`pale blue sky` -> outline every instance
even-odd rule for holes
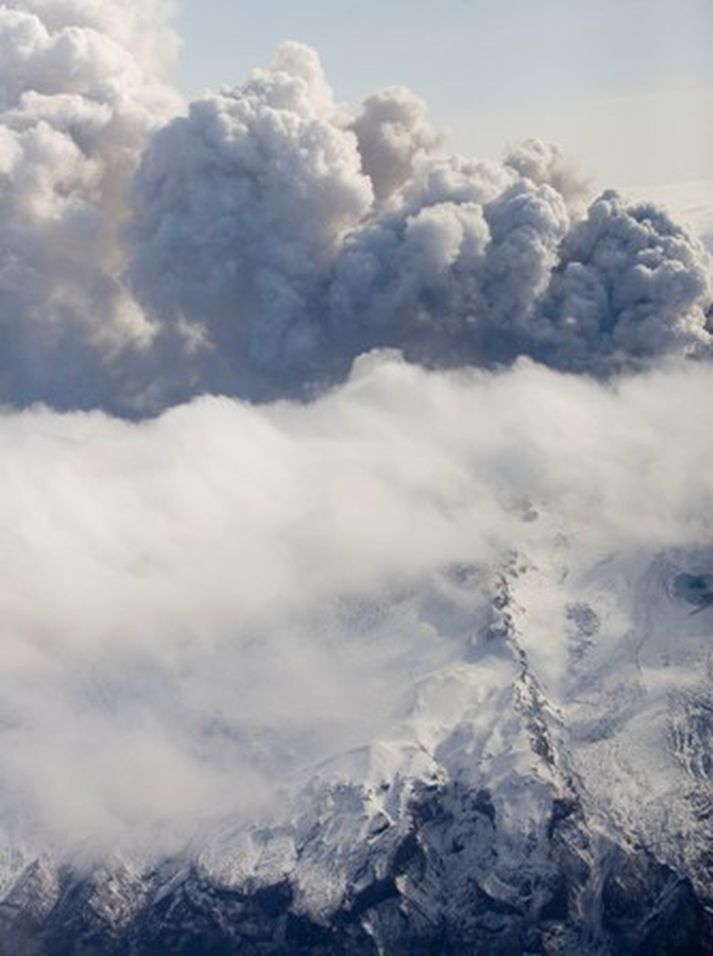
[[[498,156],[506,142],[534,134],[559,142],[580,158],[602,184],[668,184],[713,177],[713,0],[339,0],[178,0],[178,26],[185,42],[177,80],[188,94],[241,81],[254,66],[269,63],[274,45],[282,39],[302,39],[318,49],[339,100],[357,102],[376,87],[397,83],[411,86],[428,100],[437,125],[448,128],[453,148],[480,155]]]

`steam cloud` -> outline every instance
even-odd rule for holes
[[[373,737],[404,717],[404,697],[418,676],[455,660],[460,650],[433,622],[446,568],[463,561],[484,566],[519,548],[544,553],[567,534],[581,569],[610,552],[696,546],[710,542],[713,468],[707,418],[711,381],[712,263],[702,244],[658,208],[606,193],[587,207],[587,182],[556,148],[531,139],[496,164],[447,155],[421,101],[402,87],[379,91],[352,114],[336,104],[315,53],[297,42],[282,45],[272,68],[255,72],[243,86],[184,105],[164,79],[176,47],[159,0],[15,0],[0,7],[0,379],[3,510],[0,827],[8,845],[67,852],[85,839],[94,847],[176,849],[206,817],[247,814],[292,774]],[[536,506],[540,521],[522,521]]]

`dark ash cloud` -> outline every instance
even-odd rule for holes
[[[605,195],[586,211],[587,181],[557,149],[532,139],[511,150],[500,165],[448,155],[422,101],[403,87],[377,91],[353,114],[336,104],[315,52],[296,42],[282,45],[271,68],[256,71],[244,84],[184,106],[162,77],[175,48],[163,3],[16,2],[0,9],[0,212],[0,398],[18,406],[40,399],[62,408],[102,407],[128,415],[143,415],[202,392],[224,392],[254,399],[309,395],[344,377],[356,356],[375,347],[391,347],[426,365],[498,365],[526,354],[559,367],[598,372],[671,354],[710,353],[711,263],[703,246],[658,210]]]

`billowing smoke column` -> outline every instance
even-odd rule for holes
[[[711,308],[713,285],[709,258],[669,216],[650,204],[627,206],[617,194],[609,191],[592,204],[585,220],[572,228],[560,250],[559,261],[539,310],[544,321],[543,333],[552,347],[551,357],[565,368],[586,369],[613,362],[628,363],[668,354],[694,354],[710,350],[712,324]]]
[[[0,399],[19,405],[41,398],[61,407],[103,407],[126,414],[144,414],[208,390],[257,399],[308,394],[345,376],[357,355],[375,348],[391,347],[428,366],[508,364],[523,354],[559,367],[601,373],[671,354],[707,354],[711,347],[712,264],[702,245],[652,206],[633,206],[608,193],[585,212],[586,182],[558,150],[533,139],[512,151],[501,165],[445,155],[422,102],[404,88],[388,88],[369,97],[355,116],[337,107],[315,52],[296,42],[281,46],[271,69],[256,71],[243,86],[198,100],[183,116],[179,99],[159,78],[175,47],[162,3],[17,0],[0,8],[2,111],[0,115]]]
[[[386,199],[411,179],[414,172],[414,164],[420,159],[425,157],[440,144],[440,138],[429,124],[426,104],[406,88],[388,88],[367,98],[360,113],[350,127],[357,137],[362,169],[370,179],[377,199]]]
[[[172,56],[174,41],[169,31],[157,29],[164,17],[163,0],[103,0],[91,3],[74,0],[15,0],[0,7],[0,388],[3,400],[20,403],[40,398],[65,406],[112,402],[118,384],[112,380],[112,362],[129,342],[146,339],[151,330],[119,278],[126,256],[119,237],[121,220],[128,214],[129,184],[149,134],[180,107],[178,96],[156,78],[161,67]]]
[[[342,127],[315,53],[290,43],[281,48],[273,70],[257,72],[243,88],[193,103],[187,118],[178,119],[155,137],[137,179],[135,194],[137,211],[131,236],[136,248],[130,279],[141,301],[165,326],[164,338],[175,355],[177,335],[180,353],[195,356],[200,386],[258,395],[266,384],[278,392],[302,382],[307,375],[320,373],[316,363],[323,349],[325,295],[328,279],[346,235],[367,217],[373,201],[372,185],[362,171],[356,137]]]
[[[510,153],[502,166],[439,153],[440,139],[428,124],[425,105],[408,91],[393,87],[368,98],[355,120],[338,113],[313,51],[297,44],[283,45],[271,70],[257,73],[243,88],[193,104],[188,119],[179,119],[155,137],[137,179],[132,285],[143,305],[159,320],[169,341],[182,334],[193,355],[194,385],[266,397],[343,375],[356,355],[377,347],[400,348],[408,358],[431,365],[509,363],[523,353],[560,367],[602,372],[665,354],[700,354],[710,350],[711,264],[703,246],[653,206],[632,206],[608,193],[584,215],[587,182],[557,149],[531,139]]]
[[[529,347],[528,328],[536,300],[545,290],[582,186],[557,151],[536,142],[526,143],[501,166],[437,154],[438,137],[428,124],[424,103],[399,87],[369,97],[355,120],[338,113],[314,53],[300,44],[285,44],[269,72],[258,71],[243,88],[195,103],[188,117],[179,119],[155,137],[137,178],[131,280],[140,301],[162,324],[169,354],[176,354],[176,338],[183,335],[201,385],[264,397],[344,374],[355,356],[376,347],[394,347],[427,364],[510,361]]]

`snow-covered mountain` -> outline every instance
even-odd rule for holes
[[[350,106],[332,91],[316,50],[291,40],[241,82],[188,103],[169,83],[177,42],[170,20],[172,0],[0,0],[0,956],[228,956],[236,954],[382,956],[704,956],[713,952],[713,457],[709,412],[713,378],[713,261],[701,237],[710,235],[707,181],[630,197],[610,190],[593,197],[586,175],[556,146],[534,138],[512,145],[498,163],[452,153],[415,92],[391,85]],[[683,214],[682,226],[655,199]]]
[[[404,670],[402,688],[378,737],[316,765],[294,768],[276,802],[248,823],[212,823],[184,852],[170,859],[122,859],[72,865],[8,850],[3,857],[0,950],[3,954],[420,954],[621,954],[702,956],[713,951],[713,750],[713,552],[602,555],[595,565],[578,562],[576,545],[559,533],[541,553],[514,554],[497,569],[463,565],[445,568],[422,589],[392,595],[386,604],[349,608],[375,640],[391,627],[431,628],[440,651],[429,660],[396,662]],[[547,630],[567,654],[548,655]],[[525,506],[523,522],[543,521],[532,506]]]

